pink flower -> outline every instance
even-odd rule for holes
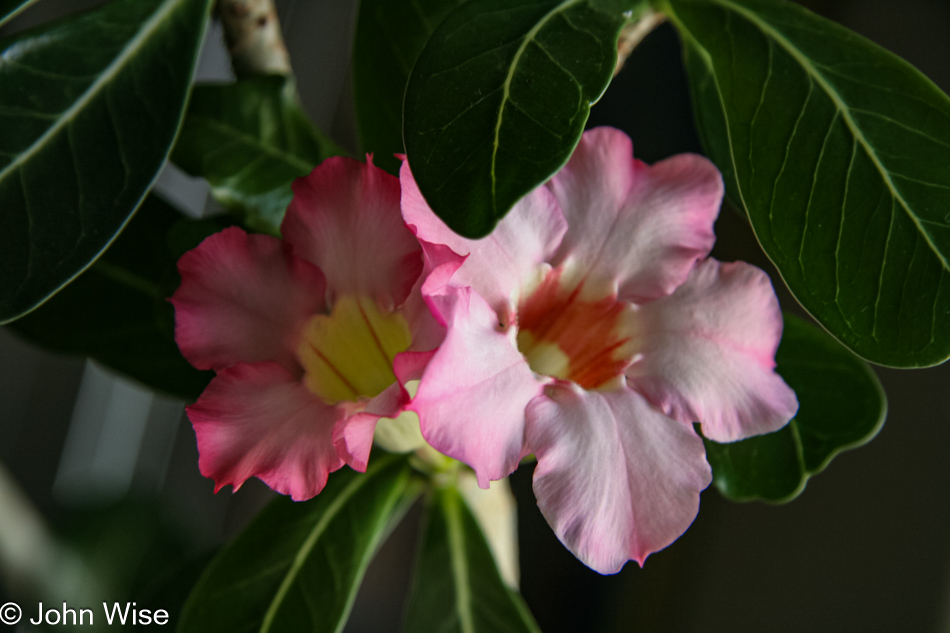
[[[176,312],[176,339],[184,356],[196,367],[218,372],[196,403],[186,409],[197,434],[200,472],[216,481],[216,491],[229,483],[236,489],[255,475],[274,489],[301,501],[320,493],[330,473],[345,463],[364,471],[378,418],[398,416],[409,399],[404,382],[418,376],[431,353],[442,334],[415,290],[415,300],[408,299],[424,268],[423,254],[417,240],[406,227],[399,212],[400,188],[398,179],[371,165],[344,158],[330,158],[292,186],[295,194],[281,227],[283,239],[230,228],[210,237],[178,262],[182,282],[172,299]]]
[[[774,354],[781,336],[782,318],[770,281],[762,271],[744,263],[722,263],[706,258],[714,242],[712,227],[722,199],[722,179],[712,163],[697,155],[679,155],[650,167],[633,159],[631,141],[618,130],[603,128],[586,132],[569,163],[549,183],[524,198],[486,239],[475,241],[456,236],[428,209],[405,162],[401,171],[403,216],[427,250],[441,244],[467,257],[445,284],[427,284],[424,295],[435,316],[447,327],[445,339],[425,370],[411,408],[419,414],[423,436],[437,450],[472,466],[482,487],[513,472],[526,454],[535,453],[534,489],[542,512],[563,543],[582,561],[601,573],[616,573],[628,559],[642,561],[683,534],[698,512],[699,494],[712,480],[702,441],[691,426],[698,421],[707,437],[724,443],[780,429],[798,410],[795,395],[774,371]]]

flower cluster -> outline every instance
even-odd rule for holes
[[[540,509],[562,542],[583,562],[602,573],[616,573],[628,559],[640,562],[678,537],[691,524],[711,474],[694,422],[711,440],[728,442],[780,429],[798,410],[795,395],[774,371],[774,356],[782,331],[781,315],[769,278],[754,266],[708,259],[722,193],[721,177],[709,160],[693,155],[676,156],[651,167],[633,159],[630,140],[619,131],[603,128],[586,132],[569,163],[546,184],[522,199],[486,239],[468,240],[453,233],[428,207],[404,162],[399,181],[372,166],[341,158],[331,159],[295,184],[295,196],[282,227],[283,240],[230,229],[209,239],[181,260],[182,286],[173,298],[177,311],[177,338],[185,356],[198,367],[216,369],[217,376],[189,413],[198,437],[201,470],[221,487],[258,476],[274,488],[301,500],[318,493],[330,472],[345,463],[364,470],[378,421],[408,411],[417,413],[423,438],[436,450],[472,467],[482,488],[514,471],[525,456],[535,455],[534,488]],[[420,381],[412,398],[405,384]]]

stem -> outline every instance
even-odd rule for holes
[[[223,25],[225,38],[236,76],[240,79],[251,76],[269,74],[292,75],[290,60],[283,38],[273,0],[218,0],[217,11]]]
[[[622,30],[618,42],[618,58],[614,73],[614,78],[620,72],[625,62],[634,49],[651,31],[668,19],[665,14],[655,11],[647,7],[637,17],[626,24]]]

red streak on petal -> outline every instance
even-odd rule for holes
[[[571,380],[586,389],[593,389],[620,375],[631,360],[625,357],[615,358],[617,350],[630,340],[621,330],[621,319],[625,305],[612,296],[595,301],[585,301],[580,298],[581,284],[565,295],[560,285],[560,270],[552,270],[541,284],[519,307],[519,329],[530,332],[536,344],[542,342],[556,345],[569,359],[569,375],[556,377]]]
[[[358,398],[360,394],[358,390],[335,365],[324,353],[311,342],[307,341],[311,348],[320,359],[337,377],[342,382],[346,388],[352,392],[354,399]]]

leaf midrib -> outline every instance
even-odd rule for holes
[[[586,0],[565,0],[552,9],[528,31],[516,52],[509,67],[507,76],[503,85],[503,93],[494,131],[492,155],[490,168],[493,215],[497,216],[497,200],[496,189],[497,181],[496,172],[497,154],[500,144],[500,133],[506,107],[510,99],[510,86],[520,59],[527,47],[534,39],[542,28],[557,14],[569,7]]]
[[[127,64],[155,31],[164,25],[165,18],[176,9],[183,0],[164,0],[163,6],[150,17],[116,57],[76,101],[57,118],[56,122],[25,150],[17,155],[15,159],[0,171],[0,183],[2,181],[40,150],[48,140],[57,134],[75,118],[80,111],[90,102],[125,68]]]
[[[880,174],[891,193],[917,228],[932,251],[940,261],[943,269],[950,272],[950,263],[934,242],[891,179],[889,171],[884,167],[874,149],[852,117],[850,109],[837,92],[827,81],[824,76],[799,49],[782,34],[755,13],[728,0],[706,0],[728,10],[732,10],[746,19],[755,26],[764,34],[770,37],[785,49],[818,84],[831,99],[842,116],[855,139],[862,147]]]
[[[283,603],[286,596],[317,543],[329,525],[338,515],[345,503],[363,487],[373,480],[373,475],[396,461],[395,456],[388,459],[382,459],[360,476],[355,478],[340,495],[335,498],[309,535],[299,551],[271,603],[259,629],[260,633],[268,633],[279,610]]]
[[[32,4],[34,4],[37,0],[27,0],[21,4],[5,15],[0,16],[0,27],[3,27],[7,22],[11,20],[16,16],[23,11]]]
[[[314,165],[294,153],[282,150],[273,145],[262,141],[258,138],[231,125],[204,115],[190,114],[186,116],[193,121],[215,128],[222,133],[234,137],[235,141],[251,147],[294,168],[307,173],[313,169]]]

